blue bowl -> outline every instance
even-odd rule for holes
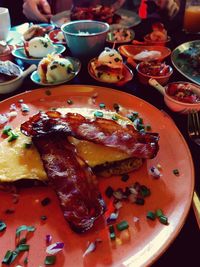
[[[69,48],[73,56],[82,58],[86,58],[88,59],[97,56],[104,48],[107,35],[107,34],[109,30],[109,25],[106,23],[98,21],[88,20],[77,20],[79,21],[74,21],[66,23],[61,26],[61,29],[65,37],[67,45]]]

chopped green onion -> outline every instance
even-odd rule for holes
[[[124,220],[125,221],[122,221],[116,225],[117,229],[120,231],[122,231],[129,228],[129,226],[128,222]]]
[[[141,185],[140,190],[141,195],[144,197],[146,197],[150,195],[151,194],[150,189],[145,186],[146,185]]]
[[[115,232],[114,227],[115,226],[111,225],[109,227],[109,231],[110,233],[114,233]]]
[[[95,117],[103,117],[103,112],[99,111],[95,111],[94,114]]]
[[[24,264],[28,264],[28,257],[25,257],[24,262]]]
[[[117,121],[118,119],[119,118],[115,115],[113,115],[112,118],[112,120]]]
[[[28,149],[31,148],[32,144],[32,142],[30,143],[24,143],[24,148]]]
[[[50,255],[52,256],[46,256],[44,264],[45,263],[47,265],[54,265],[56,261],[56,256],[54,255]]]
[[[146,128],[146,131],[151,131],[151,125],[149,124],[147,124],[145,128]]]
[[[155,213],[151,211],[148,211],[146,217],[149,219],[154,221],[156,217]]]
[[[25,244],[27,240],[25,237],[21,239],[20,239],[18,243],[20,245],[21,244]]]
[[[138,112],[134,111],[132,113],[134,117],[138,117]]]
[[[135,118],[132,114],[128,114],[127,117],[127,118],[133,122],[134,122]]]
[[[33,226],[29,226],[23,225],[19,227],[16,229],[16,237],[20,237],[21,232],[24,231],[30,232],[34,232],[36,228]]]
[[[159,217],[159,221],[163,224],[168,225],[168,218],[165,216],[163,215]]]
[[[29,251],[29,247],[31,247],[27,244],[21,244],[16,248],[20,251]]]
[[[5,255],[2,261],[2,263],[7,264],[11,263],[10,262],[10,260],[12,256],[12,251],[8,250]]]
[[[115,240],[116,238],[116,236],[114,232],[110,233],[110,238],[111,240]]]
[[[6,225],[3,221],[0,221],[0,232],[1,232],[5,230],[7,226]]]
[[[178,169],[174,169],[173,172],[174,175],[179,176],[180,174]]]
[[[73,104],[73,101],[70,99],[68,99],[67,102],[70,106],[71,105]]]
[[[157,209],[156,212],[156,217],[160,218],[162,215],[163,217],[163,213],[161,209]]]
[[[2,133],[6,135],[10,134],[9,133],[12,129],[12,127],[8,125],[6,125],[3,129]]]
[[[99,106],[101,108],[105,108],[105,104],[104,103],[100,103]]]
[[[15,140],[19,137],[19,135],[10,130],[8,133],[9,136],[8,141],[9,142],[11,142]]]

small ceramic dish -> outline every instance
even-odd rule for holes
[[[34,71],[31,76],[31,80],[35,83],[43,86],[53,86],[61,84],[63,84],[70,81],[71,80],[76,76],[77,76],[80,71],[81,67],[81,63],[78,59],[71,57],[66,57],[66,59],[68,59],[72,64],[74,68],[73,74],[72,72],[71,75],[70,75],[64,80],[58,82],[50,83],[45,82],[45,83],[41,81],[40,77],[37,71]]]
[[[12,51],[13,56],[20,59],[25,63],[30,64],[35,64],[37,65],[41,59],[42,58],[38,58],[28,57],[27,56],[24,51],[24,48],[22,47],[20,48],[18,48]],[[60,44],[56,44],[54,45],[55,47],[55,51],[56,49],[55,53],[57,54],[61,54],[65,51],[66,47]]]
[[[109,43],[114,44],[122,44],[131,42],[134,38],[135,36],[135,32],[133,30],[124,28],[120,28],[118,29],[114,29],[109,31],[107,35],[106,41]]]
[[[150,38],[150,34],[146,34],[148,35],[144,36],[144,43],[147,45],[152,45],[161,46],[165,46],[171,41],[171,37],[169,36],[168,35],[166,40],[153,40]]]
[[[11,45],[8,45],[8,48],[4,53],[0,54],[0,60],[3,61],[10,60],[8,61],[13,61],[14,58],[12,54],[12,50],[15,48]]]
[[[172,111],[177,112],[184,114],[186,114],[192,111],[200,111],[200,86],[197,85],[193,83],[186,82],[180,81],[167,84],[164,88],[161,84],[160,84],[154,79],[149,79],[149,84],[158,90],[164,97],[165,104],[169,107]],[[178,98],[173,96],[171,91],[175,92],[176,89],[180,90],[180,86],[181,88],[182,86],[186,88],[193,93],[197,101],[193,103],[190,103],[177,100],[179,99],[183,99],[183,92],[177,94],[180,96]],[[184,95],[188,98],[188,93]],[[190,102],[193,97],[190,96]],[[184,101],[188,101],[188,99],[184,99]]]
[[[164,64],[166,63],[154,62],[140,62],[137,66],[136,68],[139,80],[142,84],[147,85],[149,84],[149,79],[152,78],[156,79],[161,85],[163,85],[167,84],[168,81],[173,72],[173,70],[171,66]]]
[[[54,43],[59,44],[66,44],[66,41],[64,35],[62,31],[58,29],[57,29],[50,31],[48,35],[49,35],[50,40]]]
[[[124,77],[122,78],[124,79],[118,80],[120,81],[116,83],[110,82],[110,84],[115,84],[113,85],[121,86],[125,84],[131,80],[133,79],[133,73],[131,69],[129,69],[127,65],[123,64],[123,66],[122,73]],[[100,79],[100,78],[96,76],[92,67],[92,64],[90,64],[98,58],[93,58],[93,59],[89,61],[88,66],[88,71],[91,77],[97,81],[103,83],[101,82],[106,83]]]
[[[22,85],[24,78],[28,75],[33,71],[36,69],[36,65],[31,65],[27,70],[23,71],[15,64],[15,65],[18,69],[20,74],[19,75],[19,76],[11,80],[4,82],[0,83],[0,94],[7,94],[12,92],[16,90]]]
[[[140,62],[138,61],[153,61],[157,60],[158,61],[162,61],[166,58],[171,54],[171,50],[168,48],[164,46],[160,46],[134,45],[121,45],[118,49],[118,50],[120,53],[121,54],[127,58],[130,58],[134,60]],[[137,56],[143,52],[145,52],[147,53],[147,57],[141,57],[141,59],[139,60]],[[154,56],[153,53],[150,57],[150,52],[154,51]],[[149,57],[148,55],[149,53]]]

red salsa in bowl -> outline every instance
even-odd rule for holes
[[[200,103],[200,88],[194,85],[192,85],[189,83],[172,83],[167,86],[166,93],[171,97],[177,101],[186,103],[191,104],[193,104]],[[198,90],[199,90],[199,94],[198,95],[194,92]]]
[[[170,66],[165,64],[166,63],[156,62],[141,62],[138,69],[139,69],[139,71],[147,75],[152,76],[164,76],[170,73]]]

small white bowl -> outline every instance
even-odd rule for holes
[[[7,94],[12,92],[18,89],[22,84],[25,77],[30,73],[36,69],[36,65],[31,65],[26,71],[22,71],[19,66],[16,65],[20,72],[20,75],[14,79],[11,80],[6,82],[0,83],[0,94]]]

